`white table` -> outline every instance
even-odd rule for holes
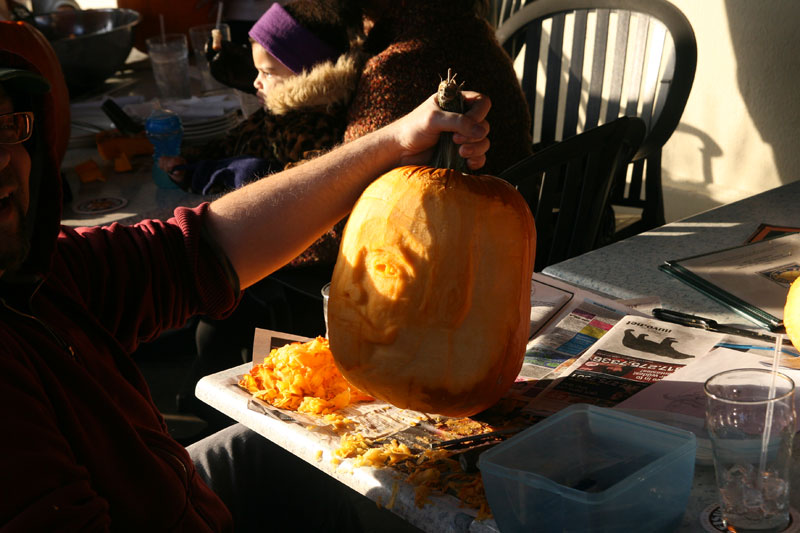
[[[73,194],[73,201],[63,210],[62,223],[69,226],[83,226],[104,225],[112,223],[133,224],[145,219],[167,219],[171,217],[175,208],[181,206],[193,207],[212,198],[187,192],[177,188],[159,188],[151,178],[152,156],[135,156],[130,160],[134,170],[127,172],[113,172],[113,163],[102,160],[92,139],[93,132],[73,125],[70,145],[62,165],[62,170]],[[100,104],[108,97],[130,97],[137,96],[143,101],[148,101],[156,96],[156,90],[148,58],[134,49],[128,61],[126,70],[106,81],[104,94],[94,94],[72,103],[81,107],[81,112],[72,114],[72,121],[87,122],[102,129],[111,129],[111,122],[100,109]],[[90,215],[78,213],[72,208],[86,201],[104,197],[116,197],[125,199],[128,203],[123,207],[107,213]],[[73,169],[76,165],[90,159],[98,163],[107,178],[105,182],[97,181],[82,183]],[[202,93],[198,73],[195,77],[198,82],[193,87],[193,96],[203,96],[211,93]]]

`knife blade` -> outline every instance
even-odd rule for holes
[[[659,308],[655,308],[652,312],[653,316],[657,319],[686,326],[699,328],[715,332],[740,336],[765,342],[774,344],[776,336],[730,325],[720,324],[716,321],[712,319],[704,317],[667,309]],[[792,345],[790,338],[783,338],[783,345]]]

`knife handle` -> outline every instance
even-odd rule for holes
[[[687,326],[696,327],[700,327],[706,329],[711,329],[717,326],[717,322],[711,319],[706,318],[677,311],[660,308],[656,308],[652,310],[653,316],[658,319]]]

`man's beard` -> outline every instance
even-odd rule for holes
[[[20,222],[18,226],[17,231],[12,234],[3,236],[0,240],[0,272],[6,272],[15,270],[25,261],[30,249],[30,243],[27,237],[26,224],[26,218],[23,210],[17,203],[12,201],[11,206],[17,213]]]

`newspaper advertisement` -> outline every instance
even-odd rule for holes
[[[530,399],[523,410],[531,414],[542,417],[548,416],[574,403],[587,403],[604,407],[614,406],[656,382],[660,381],[684,366],[707,355],[726,335],[695,328],[686,327],[640,316],[626,316],[621,319],[555,379],[541,387],[533,387],[523,392]]]

